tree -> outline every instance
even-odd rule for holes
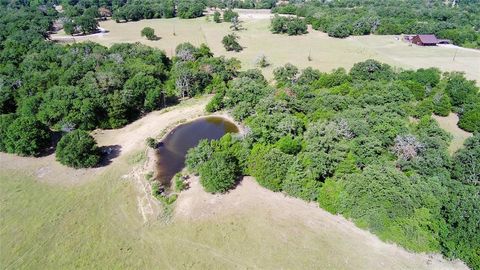
[[[295,82],[298,72],[298,68],[295,66],[289,63],[288,63],[283,66],[284,67],[279,67],[274,70],[273,73],[274,74],[274,78],[279,86]]]
[[[17,154],[23,156],[38,156],[42,150],[43,150],[49,145],[51,136],[48,127],[31,116],[25,116],[15,119],[8,127],[3,142],[7,151],[8,152]]]
[[[215,10],[213,17],[214,22],[219,23],[221,22],[221,16],[220,12],[216,11]]]
[[[159,38],[155,35],[155,32],[153,28],[149,27],[144,27],[141,31],[141,35],[142,37],[146,37],[149,40],[155,40]]]
[[[98,28],[98,23],[97,19],[93,16],[88,14],[85,14],[75,19],[75,23],[80,29],[83,34],[90,34],[96,32]]]
[[[7,138],[7,132],[8,128],[10,125],[15,119],[15,115],[13,114],[1,114],[0,117],[0,152],[6,152],[7,150],[5,143]]]
[[[231,189],[235,184],[237,178],[238,168],[236,163],[232,157],[227,154],[217,152],[212,155],[210,159],[203,163],[199,168],[200,182],[206,191],[212,193],[223,193]]]
[[[358,63],[354,64],[354,65],[350,71],[350,76],[355,79],[360,80],[390,80],[394,75],[392,70],[390,66],[386,64],[384,64],[372,59],[370,59],[363,62]]]
[[[238,52],[242,50],[243,49],[241,45],[238,42],[238,36],[234,34],[229,34],[223,38],[222,41],[222,42],[224,46],[227,51],[233,51]]]
[[[248,161],[248,172],[255,177],[259,184],[273,191],[282,191],[282,183],[289,168],[293,163],[293,157],[280,151],[279,149],[266,147],[258,144],[254,146]]]
[[[83,168],[92,167],[98,164],[100,157],[100,153],[94,138],[89,134],[85,131],[81,130],[76,130],[66,134],[66,135],[61,138],[57,145],[55,153],[57,161],[64,165],[75,168]]]
[[[466,184],[480,185],[480,133],[476,133],[474,136],[466,140],[464,147],[456,152],[454,158],[454,163],[453,177],[458,180]]]

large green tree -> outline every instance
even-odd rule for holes
[[[67,166],[75,168],[83,168],[92,167],[98,164],[100,157],[100,152],[93,137],[85,131],[81,130],[75,130],[64,135],[60,140],[57,145],[55,154],[57,161]]]

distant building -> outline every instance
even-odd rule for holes
[[[414,44],[421,46],[435,46],[438,44],[450,44],[451,42],[450,40],[444,39],[439,39],[434,35],[409,35],[404,37],[405,40]]]
[[[438,44],[438,40],[435,35],[416,35],[412,38],[411,42],[414,44],[421,46],[435,46]]]

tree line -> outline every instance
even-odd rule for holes
[[[203,141],[188,153],[186,163],[190,171],[199,174],[201,183],[208,192],[223,193],[233,188],[240,177],[250,174],[261,185],[271,190],[317,203],[329,212],[351,218],[360,227],[368,229],[384,240],[394,242],[410,250],[421,252],[441,252],[448,257],[459,258],[475,269],[479,267],[480,225],[480,169],[480,99],[479,88],[460,73],[442,73],[436,68],[400,71],[374,60],[358,63],[348,72],[341,68],[327,74],[311,68],[301,70],[290,64],[274,69],[275,86],[269,85],[259,70],[242,71],[237,77],[221,86],[206,108],[210,111],[227,109],[236,120],[246,124],[247,134],[240,137],[229,134],[217,141]],[[460,126],[475,133],[453,156],[448,153],[451,135],[439,127],[432,114],[446,115],[452,111],[460,114]]]
[[[291,14],[304,17],[313,28],[327,33],[333,37],[343,38],[352,35],[366,35],[371,34],[388,35],[411,34],[434,34],[443,39],[450,39],[454,44],[471,48],[480,48],[480,15],[480,6],[478,1],[454,1],[456,5],[439,0],[433,1],[417,1],[413,0],[401,1],[390,0],[374,1],[343,0],[337,1],[300,1],[296,0],[284,5],[280,5],[272,9],[273,12],[284,14]]]

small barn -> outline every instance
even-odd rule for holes
[[[411,40],[412,43],[421,46],[436,46],[439,42],[439,41],[435,35],[415,35]]]

